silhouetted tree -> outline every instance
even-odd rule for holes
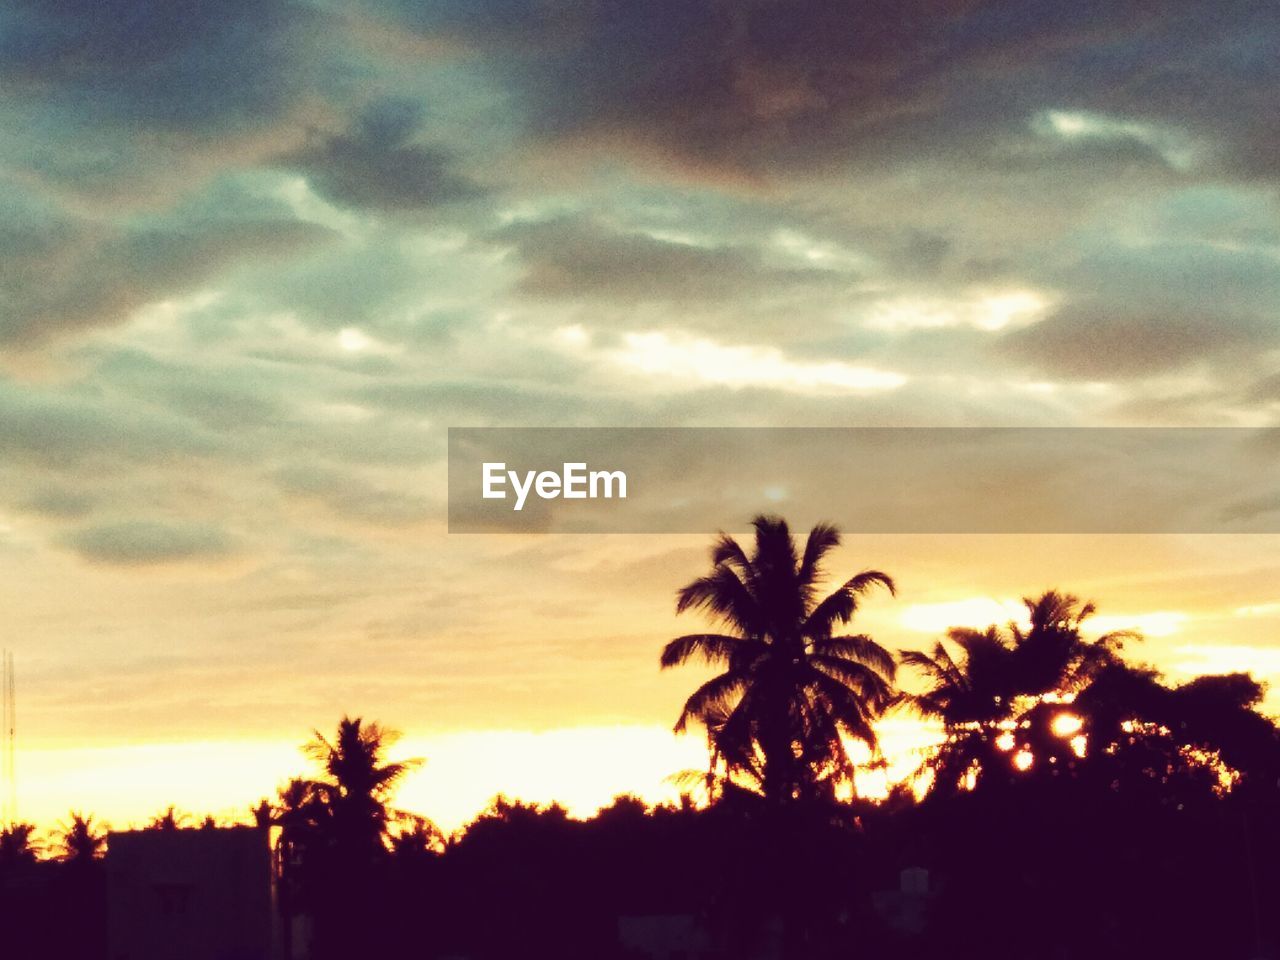
[[[386,761],[385,752],[399,736],[374,722],[343,716],[332,741],[317,731],[303,750],[323,771],[315,781],[291,784],[293,810],[281,813],[296,819],[284,827],[292,833],[289,842],[302,897],[315,919],[317,957],[362,957],[379,950],[377,938],[386,932],[379,920],[386,911],[378,886],[386,880],[382,869],[389,863],[390,826],[404,817],[389,805],[398,784],[421,760]]]
[[[1024,753],[1045,757],[1046,748],[1060,750],[1064,739],[1052,727],[1062,709],[1051,703],[1073,699],[1107,666],[1118,663],[1118,652],[1127,640],[1139,638],[1133,631],[1114,631],[1088,641],[1082,634],[1082,624],[1097,608],[1069,594],[1049,590],[1038,597],[1025,597],[1029,627],[1012,622],[1003,630],[993,625],[984,630],[952,627],[931,652],[904,651],[899,654],[902,664],[915,669],[928,682],[925,691],[904,698],[925,715],[942,719],[948,736],[933,761],[937,794],[955,791],[971,773],[977,776]]]
[[[332,742],[316,730],[312,741],[304,747],[304,752],[323,769],[325,775],[312,783],[317,809],[327,820],[324,827],[332,844],[348,860],[368,859],[387,850],[391,825],[399,815],[390,807],[390,800],[398,784],[408,772],[420,764],[420,759],[385,763],[385,752],[400,736],[375,722],[365,723],[360,719],[343,716]]]
[[[846,736],[878,749],[873,721],[894,698],[895,659],[869,636],[838,632],[855,615],[861,595],[877,585],[894,592],[894,582],[883,572],[868,569],[844,581],[823,597],[824,561],[841,540],[835,527],[822,523],[811,530],[800,552],[784,520],[761,515],[753,520],[755,536],[750,553],[732,537],[721,534],[711,549],[712,571],[677,592],[677,614],[694,608],[710,615],[725,632],[683,635],[667,643],[659,661],[664,669],[698,659],[723,670],[689,696],[676,723],[677,732],[695,720],[705,727],[711,752],[707,784],[723,813],[762,807],[750,820],[760,835],[744,845],[727,848],[724,869],[712,886],[709,920],[728,953],[735,956],[776,935],[787,957],[813,956],[840,912],[816,892],[824,884],[796,880],[816,877],[818,850],[832,850],[829,828],[839,785],[853,786],[854,766],[845,746]]]
[[[1116,663],[1102,671],[1071,705],[1083,722],[1082,733],[1089,739],[1088,766],[1089,773],[1115,790],[1143,793],[1164,803],[1185,804],[1239,789],[1250,795],[1275,798],[1280,781],[1280,733],[1272,721],[1256,711],[1264,693],[1263,686],[1246,674],[1200,676],[1179,686],[1167,686],[1155,670]]]
[[[145,828],[150,830],[173,831],[179,830],[188,819],[187,815],[176,810],[175,805],[169,805],[166,809],[155,815]]]
[[[390,840],[392,854],[401,859],[435,855],[443,848],[445,838],[439,829],[425,817],[414,815],[402,815],[402,827],[391,835]]]
[[[0,830],[0,868],[20,868],[35,865],[41,848],[35,838],[37,829],[34,824],[24,822],[9,824]]]
[[[255,827],[265,829],[269,828],[274,825],[275,813],[270,800],[264,797],[256,804],[249,807],[249,814]]]
[[[70,817],[70,821],[61,825],[58,840],[63,862],[70,864],[85,864],[93,862],[102,856],[105,851],[107,840],[106,832],[98,827],[93,821],[92,815],[86,815],[72,810]]]
[[[835,629],[848,623],[857,609],[860,595],[875,585],[894,591],[893,581],[881,571],[866,570],[845,581],[827,597],[819,599],[823,560],[841,542],[837,528],[824,524],[813,527],[799,556],[785,520],[761,515],[754,520],[755,542],[750,556],[734,538],[722,534],[711,549],[712,571],[678,591],[677,614],[694,608],[708,613],[731,632],[690,634],[671,640],[660,655],[663,669],[698,659],[725,669],[690,695],[675,726],[679,732],[693,719],[706,727],[712,752],[711,773],[722,765],[729,780],[749,783],[774,804],[802,798],[831,797],[836,782],[852,782],[853,768],[841,735],[877,746],[873,720],[894,697],[894,657],[866,635],[835,635]]]

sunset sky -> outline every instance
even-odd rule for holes
[[[240,810],[304,767],[296,745],[350,711],[403,730],[402,753],[427,757],[401,801],[455,828],[498,791],[590,809],[624,789],[662,797],[666,775],[704,761],[700,740],[668,733],[698,669],[658,673],[661,642],[701,622],[673,616],[674,589],[705,569],[706,536],[450,536],[444,531],[447,426],[1280,426],[1280,7],[1255,2],[1082,4],[929,0],[843,5],[804,0],[533,0],[293,3],[280,0],[13,0],[0,13],[0,640],[18,664],[20,814],[50,825],[74,805],[125,826],[172,802],[198,813]],[[883,568],[900,581],[899,597],[871,596],[858,624],[890,647],[926,647],[946,625],[1009,619],[1022,595],[1058,586],[1098,602],[1097,630],[1136,624],[1149,638],[1134,652],[1174,677],[1242,668],[1280,681],[1280,536],[860,536],[850,530],[832,571]],[[761,479],[759,508],[784,510]]]

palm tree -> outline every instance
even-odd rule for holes
[[[1073,595],[1048,590],[1038,598],[1024,598],[1030,626],[1025,632],[1016,622],[1009,625],[1012,640],[1014,693],[1035,696],[1053,692],[1062,693],[1078,692],[1101,668],[1112,662],[1126,640],[1141,638],[1134,631],[1113,631],[1088,642],[1082,636],[1082,624],[1097,611],[1094,603],[1083,603]]]
[[[302,843],[296,854],[299,892],[315,916],[316,957],[320,960],[370,955],[370,937],[376,935],[384,909],[376,877],[389,861],[390,824],[405,817],[389,805],[398,784],[420,761],[385,762],[385,753],[399,735],[374,722],[343,716],[332,741],[317,731],[303,751],[322,768],[322,777],[296,787],[296,811],[299,821],[294,841]]]
[[[41,847],[35,842],[36,827],[32,823],[12,823],[0,830],[0,868],[32,866],[36,861]]]
[[[810,531],[800,556],[785,520],[761,515],[753,520],[755,540],[750,556],[735,539],[722,533],[711,548],[712,573],[688,583],[677,593],[677,614],[696,609],[710,614],[727,632],[689,634],[667,642],[659,660],[663,669],[699,660],[725,669],[690,695],[675,725],[679,733],[694,719],[706,728],[711,749],[710,784],[720,770],[726,782],[749,785],[773,803],[831,795],[836,782],[852,783],[853,768],[842,738],[847,736],[877,748],[873,721],[894,697],[894,658],[866,635],[834,633],[856,613],[860,596],[876,585],[894,592],[893,580],[881,571],[866,570],[844,581],[834,592],[819,600],[824,558],[841,542],[836,527],[820,523]]]
[[[93,821],[92,815],[86,815],[72,810],[70,823],[60,824],[59,844],[62,852],[62,859],[65,863],[78,865],[89,864],[100,858],[104,852],[107,842],[106,832],[100,829]]]
[[[930,653],[903,650],[899,655],[901,663],[923,674],[929,684],[923,693],[904,695],[903,699],[925,716],[940,718],[946,727],[947,740],[932,761],[934,781],[943,794],[958,788],[971,770],[976,771],[988,763],[1000,724],[1012,715],[1014,709],[1012,643],[994,626],[982,631],[966,628],[950,628],[946,640],[959,651],[954,655],[946,642],[938,641]]]
[[[933,762],[936,782],[944,794],[955,789],[971,770],[979,773],[991,765],[999,753],[1017,755],[1034,741],[1041,751],[1061,740],[1048,729],[1060,711],[1050,703],[1073,698],[1107,667],[1119,662],[1118,653],[1125,641],[1139,636],[1131,631],[1113,631],[1090,641],[1082,637],[1082,624],[1097,608],[1069,594],[1049,590],[1038,597],[1024,597],[1029,624],[1026,629],[1016,623],[984,629],[954,628],[930,652],[902,651],[900,662],[922,674],[928,685],[923,692],[904,697],[924,715],[941,718],[949,735]]]
[[[983,631],[967,628],[949,628],[946,639],[959,650],[959,660],[953,655],[945,642],[937,642],[930,653],[911,650],[899,652],[901,664],[914,668],[925,675],[930,684],[924,693],[905,696],[906,700],[928,715],[941,717],[949,725],[990,722],[1006,716],[1010,710],[1013,689],[1018,685],[1014,682],[1011,644],[997,627],[992,626]]]
[[[384,762],[385,752],[400,736],[375,722],[365,723],[361,719],[344,716],[339,723],[335,738],[331,741],[318,731],[313,731],[313,740],[304,746],[304,752],[324,770],[324,777],[311,783],[317,807],[329,821],[329,835],[335,848],[346,855],[362,858],[386,852],[390,826],[399,816],[389,805],[393,792],[405,775],[422,762],[416,759],[398,762]]]

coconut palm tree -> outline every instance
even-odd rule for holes
[[[73,810],[68,823],[61,824],[58,840],[63,862],[70,864],[89,864],[101,857],[105,850],[107,842],[106,832],[93,822],[93,817]]]
[[[375,722],[365,723],[362,719],[343,716],[332,742],[316,730],[311,742],[304,746],[304,752],[323,769],[324,776],[311,783],[318,811],[328,820],[328,834],[335,848],[349,856],[361,857],[372,856],[386,851],[390,826],[399,816],[390,806],[390,799],[403,777],[422,762],[416,759],[397,762],[384,762],[386,751],[400,736]]]
[[[931,652],[901,650],[899,657],[902,664],[921,673],[929,684],[923,692],[903,695],[903,700],[925,716],[942,719],[946,729],[947,739],[932,761],[934,780],[940,793],[948,793],[956,789],[968,774],[989,762],[1000,723],[1013,715],[1016,683],[1012,677],[1014,669],[1011,643],[997,627],[990,627],[982,631],[966,628],[950,628],[945,641],[936,642]]]
[[[289,789],[298,795],[289,797],[299,821],[290,845],[301,844],[296,851],[299,893],[315,916],[315,954],[319,960],[367,955],[370,951],[370,934],[380,928],[385,906],[380,901],[378,877],[389,859],[390,826],[404,817],[390,806],[396,786],[421,760],[387,762],[384,755],[399,735],[374,722],[343,716],[332,741],[317,731],[303,750],[322,770],[320,778]]]
[[[936,783],[943,794],[955,789],[968,773],[989,768],[1000,753],[1016,755],[1034,741],[1042,754],[1046,746],[1056,747],[1060,739],[1049,728],[1060,710],[1047,704],[1044,699],[1071,699],[1106,668],[1119,662],[1118,653],[1126,640],[1138,638],[1132,631],[1113,631],[1090,641],[1083,638],[1082,625],[1097,608],[1069,594],[1051,591],[1022,600],[1028,611],[1028,627],[1012,622],[1003,630],[993,625],[982,631],[955,627],[929,651],[902,651],[900,663],[917,671],[928,683],[924,691],[903,697],[925,715],[942,719],[948,736],[933,762]]]
[[[826,597],[820,597],[824,559],[841,541],[836,527],[822,523],[811,530],[800,555],[785,520],[762,515],[753,519],[754,542],[750,554],[733,538],[722,533],[711,548],[712,572],[685,585],[677,594],[677,614],[696,609],[709,614],[725,632],[688,634],[667,642],[659,660],[663,669],[699,660],[724,669],[689,695],[675,726],[680,732],[695,720],[706,728],[711,749],[710,784],[720,771],[726,781],[749,786],[774,803],[830,795],[838,782],[852,783],[853,768],[843,738],[858,739],[876,749],[875,718],[894,697],[895,659],[867,635],[836,633],[852,619],[862,595],[876,585],[895,592],[892,578],[877,570],[866,570],[844,581]]]
[[[32,823],[12,823],[0,830],[0,867],[18,868],[33,865],[36,861],[40,852],[40,845],[35,841],[36,827]]]
[[[989,722],[1007,716],[1016,684],[1012,676],[1014,669],[1011,644],[997,627],[992,626],[983,631],[967,628],[950,628],[945,639],[959,651],[955,656],[944,641],[937,642],[930,653],[911,650],[899,652],[900,662],[921,672],[930,684],[924,692],[903,697],[927,715],[940,717],[950,725]]]
[[[1010,623],[1014,688],[1012,693],[1033,696],[1052,692],[1063,693],[1077,692],[1103,667],[1115,661],[1115,656],[1127,640],[1141,638],[1134,631],[1112,631],[1089,641],[1082,637],[1082,624],[1097,611],[1093,603],[1080,601],[1076,596],[1050,590],[1035,598],[1023,598],[1028,611],[1029,628],[1024,631],[1017,623]]]

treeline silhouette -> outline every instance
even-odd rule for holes
[[[317,732],[305,750],[315,769],[252,809],[253,823],[273,831],[280,914],[310,918],[306,945],[286,925],[286,955],[316,957],[622,958],[640,956],[620,938],[620,918],[688,917],[705,958],[1216,957],[1245,960],[1276,955],[1280,882],[1280,730],[1259,709],[1265,690],[1247,674],[1203,676],[1176,686],[1130,657],[1136,633],[1086,634],[1093,606],[1056,590],[1028,599],[1026,621],[982,630],[952,628],[928,650],[893,653],[848,626],[869,591],[896,589],[888,574],[861,571],[823,594],[824,563],[841,540],[835,528],[820,524],[799,544],[780,518],[758,517],[750,545],[722,535],[711,548],[711,570],[677,592],[677,610],[706,614],[712,631],[677,637],[661,651],[662,668],[703,661],[718,671],[689,695],[676,728],[695,726],[707,736],[709,764],[684,778],[691,795],[656,808],[624,795],[586,821],[561,809],[499,798],[467,827],[446,838],[427,820],[394,809],[395,788],[417,761],[388,759],[396,736],[378,724],[344,716],[331,739]],[[40,851],[31,824],[11,825],[0,834],[0,888],[7,956],[104,957],[103,833],[89,816],[75,815],[57,831],[56,849]],[[857,795],[856,740],[877,751],[876,721],[888,711],[907,711],[942,724],[945,736],[914,778],[876,799]],[[155,831],[193,829],[170,807],[148,826]]]

